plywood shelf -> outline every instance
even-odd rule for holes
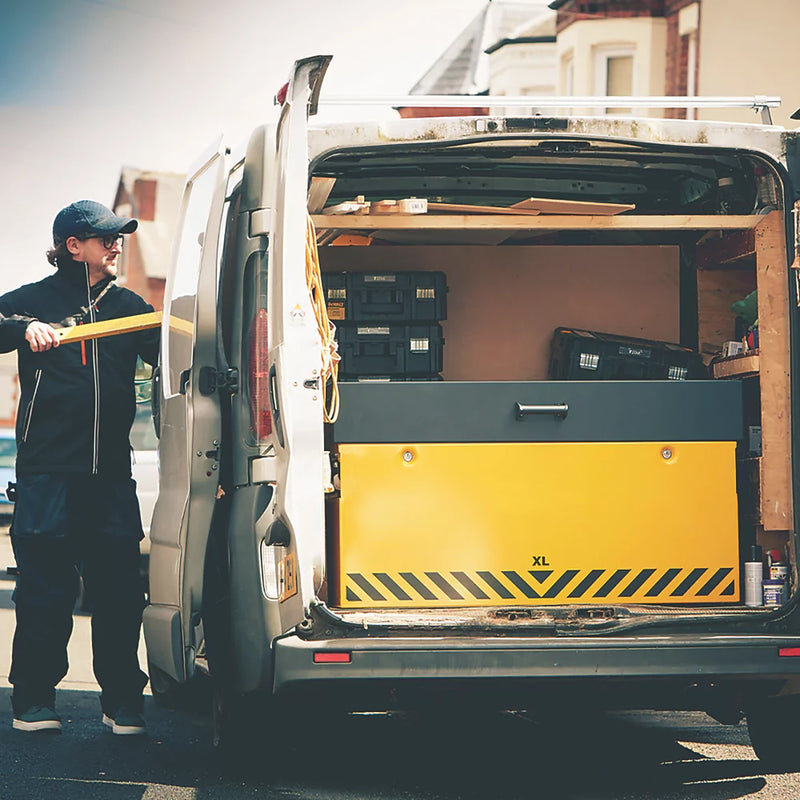
[[[431,214],[397,215],[317,215],[311,215],[317,230],[365,231],[376,230],[530,230],[548,231],[569,230],[737,230],[753,228],[764,221],[764,217],[757,215],[640,215],[622,214],[614,216],[579,215]]]

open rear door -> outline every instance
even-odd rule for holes
[[[180,216],[180,233],[166,286],[162,330],[159,402],[160,418],[160,489],[151,526],[150,603],[144,614],[144,629],[150,663],[181,683],[193,675],[195,651],[202,638],[200,616],[205,549],[219,483],[218,464],[220,421],[219,392],[203,392],[203,380],[211,369],[216,374],[216,299],[219,240],[226,183],[225,151],[216,145],[199,163],[186,184]]]
[[[296,61],[277,129],[276,193],[272,217],[269,287],[270,390],[277,444],[276,448],[277,476],[274,506],[278,543],[285,545],[287,556],[281,559],[281,627],[286,630],[301,621],[324,577],[325,540],[324,535],[324,488],[325,482],[323,428],[324,387],[321,381],[321,351],[320,338],[306,280],[306,244],[308,168],[307,122],[309,113],[315,113],[318,90],[331,57],[323,56]]]

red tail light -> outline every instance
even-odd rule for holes
[[[313,653],[313,663],[351,663],[351,652],[327,652],[319,651]]]
[[[272,431],[272,420],[269,396],[268,322],[266,310],[260,308],[251,326],[250,341],[249,381],[250,395],[251,427],[256,440],[261,440],[267,437]]]
[[[275,97],[275,104],[281,106],[285,103],[288,92],[288,82],[279,89]]]

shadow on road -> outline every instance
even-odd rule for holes
[[[256,756],[233,772],[221,769],[212,752],[208,719],[198,714],[157,709],[148,697],[147,715],[151,734],[145,739],[112,736],[100,723],[96,693],[63,691],[58,698],[65,724],[63,733],[41,737],[11,730],[9,710],[0,723],[0,798],[26,800],[53,794],[61,800],[168,798],[175,800],[224,800],[246,796],[293,798],[474,798],[498,800],[517,798],[639,798],[728,800],[758,793],[766,784],[763,767],[752,758],[744,727],[724,728],[697,714],[643,716],[562,714],[541,719],[526,714],[390,715],[349,715],[308,730],[279,753],[266,747],[256,748]],[[733,760],[703,756],[702,747],[720,744],[742,757]],[[0,709],[10,709],[10,689],[0,690]]]

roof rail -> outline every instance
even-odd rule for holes
[[[510,108],[533,108],[537,109],[594,108],[608,107],[625,108],[749,108],[761,113],[763,124],[773,124],[769,109],[780,106],[782,98],[774,96],[729,96],[707,97],[666,96],[511,96],[468,95],[413,95],[409,96],[367,97],[329,96],[320,98],[319,105],[356,106],[375,105],[397,107],[415,107],[424,108],[437,107],[448,108],[496,106]]]

